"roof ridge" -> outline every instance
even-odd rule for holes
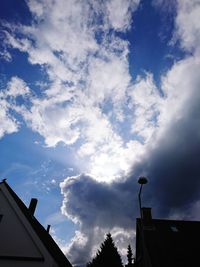
[[[60,267],[72,267],[71,263],[68,260],[57,244],[52,237],[41,224],[36,218],[35,216],[30,213],[28,208],[8,184],[4,178],[0,184],[4,183],[7,189],[11,195],[15,202],[22,212],[31,225],[37,235],[45,247],[54,259],[58,265]]]

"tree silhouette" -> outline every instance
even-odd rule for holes
[[[130,245],[128,245],[127,253],[128,265],[127,263],[126,267],[133,267],[134,266],[133,259],[134,261],[132,250]]]
[[[123,267],[122,261],[114,242],[110,233],[108,233],[104,241],[101,245],[96,255],[92,260],[92,261],[87,264],[87,267]]]

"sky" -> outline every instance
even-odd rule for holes
[[[143,205],[152,207],[153,218],[200,220],[200,66],[200,0],[76,0],[2,0],[0,4],[0,153],[0,179],[7,178],[8,183],[28,206],[31,197],[37,197],[39,201],[35,216],[44,226],[51,223],[51,234],[74,266],[83,266],[95,253],[107,232],[111,233],[120,253],[124,258],[129,242],[134,248],[135,240],[135,218],[139,215],[138,204],[138,176],[148,176],[148,183],[144,188],[142,197]]]

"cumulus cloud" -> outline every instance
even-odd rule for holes
[[[94,227],[97,222],[100,223],[106,227],[120,226],[124,225],[127,227],[131,227],[131,219],[132,207],[123,201],[119,201],[120,197],[123,199],[126,198],[120,192],[120,184],[113,184],[109,186],[105,183],[101,183],[95,180],[89,176],[83,175],[78,176],[70,178],[61,183],[62,193],[64,196],[66,201],[63,202],[62,210],[65,215],[70,217],[76,222],[84,224],[88,224],[88,227]],[[124,212],[125,207],[129,207],[131,208],[126,208],[127,216],[121,216]],[[79,209],[80,213],[73,213],[75,209]],[[127,196],[127,202],[131,198]],[[70,203],[66,200],[70,199]],[[78,208],[77,203],[80,203]],[[89,201],[90,198],[93,201]],[[105,205],[108,207],[105,209]],[[124,190],[124,195],[126,192]],[[74,202],[74,207],[72,206]],[[87,215],[90,214],[90,217]],[[127,222],[127,218],[129,218]]]

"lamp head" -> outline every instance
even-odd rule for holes
[[[146,177],[139,177],[138,182],[138,183],[142,185],[147,183],[148,181]]]

